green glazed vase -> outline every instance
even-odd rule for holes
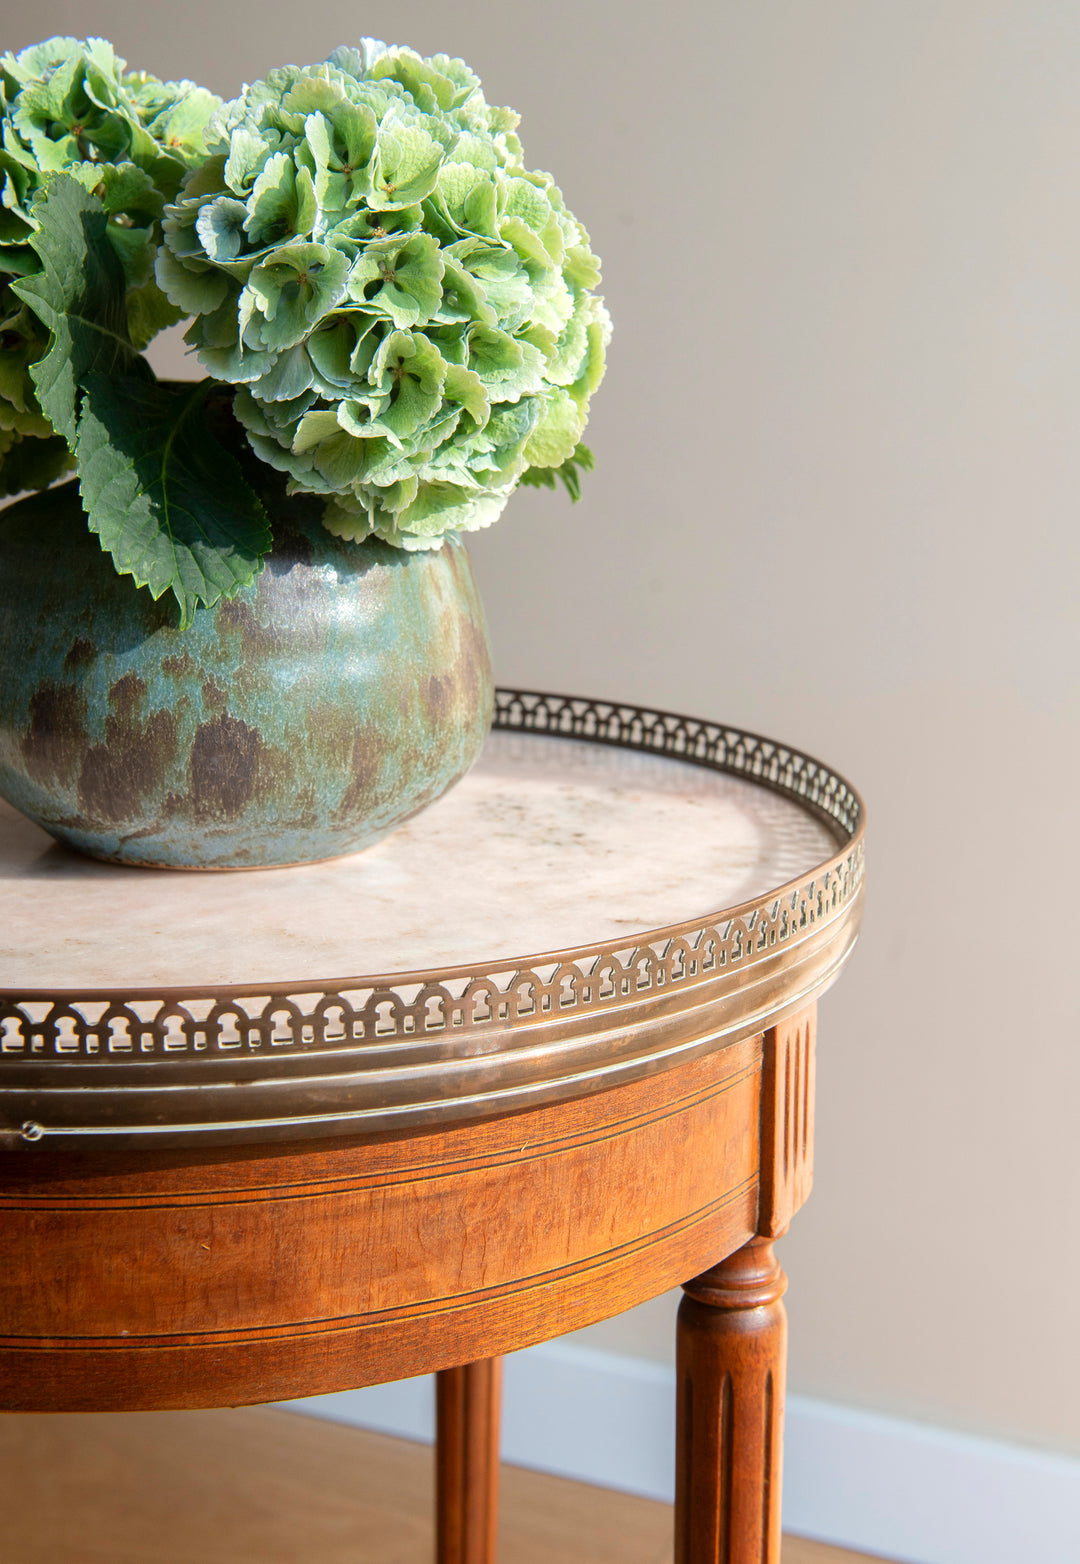
[[[0,794],[63,843],[93,856],[135,865],[198,869],[250,868],[316,861],[366,848],[443,794],[476,761],[492,719],[493,687],[486,626],[465,546],[454,538],[434,552],[405,553],[373,539],[359,545],[336,539],[320,524],[320,502],[303,497],[267,499],[275,544],[258,578],[234,598],[198,612],[190,629],[178,629],[176,607],[118,575],[87,526],[74,482],[17,502],[0,512]]]

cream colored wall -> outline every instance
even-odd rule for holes
[[[181,7],[6,3],[5,40],[17,46],[58,31],[98,30],[160,74],[189,74],[228,94],[275,62],[316,59],[362,30],[464,55],[481,72],[490,97],[522,109],[529,161],[553,169],[604,258],[616,339],[590,433],[599,465],[580,507],[527,491],[476,549],[503,681],[601,693],[730,719],[820,752],[860,784],[872,811],[866,935],[849,971],[822,1007],[817,1193],[782,1247],[791,1278],[791,1382],[801,1392],[1080,1451],[1080,1134],[1076,959],[1069,921],[1076,892],[1078,514],[1080,500],[1080,6],[964,0],[670,0],[663,8],[574,0],[460,0],[456,6],[400,0],[388,22],[372,7],[190,0]],[[670,1353],[672,1302],[668,1298],[585,1334],[595,1343],[661,1359]]]

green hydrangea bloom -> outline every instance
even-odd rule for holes
[[[513,111],[487,105],[477,77],[462,61],[366,41],[315,66],[276,69],[219,112],[209,130],[210,156],[190,175],[165,214],[156,280],[175,308],[196,316],[186,337],[211,375],[238,386],[234,407],[258,456],[289,476],[292,490],[326,495],[328,527],[356,540],[373,533],[404,549],[436,547],[447,532],[490,524],[529,468],[556,469],[576,460],[590,396],[601,378],[611,321],[595,290],[601,277],[589,241],[549,175],[526,169]]]
[[[22,451],[16,467],[41,487],[71,464],[37,405],[29,369],[48,345],[48,333],[9,289],[13,279],[38,273],[41,263],[27,241],[38,225],[33,202],[52,173],[65,172],[99,195],[109,217],[108,233],[128,281],[127,312],[130,337],[139,349],[183,314],[160,291],[153,272],[165,203],[175,198],[187,172],[206,158],[206,127],[222,100],[190,82],[162,82],[147,73],[131,73],[106,40],[57,38],[0,58],[0,432],[19,439],[0,439],[0,460],[7,466],[15,461],[16,445],[37,439],[47,442],[40,451]]]

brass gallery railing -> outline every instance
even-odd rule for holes
[[[110,1085],[197,1081],[206,1065],[236,1061],[294,1073],[300,1056],[340,1072],[352,1057],[358,1070],[373,1050],[383,1068],[395,1057],[403,1066],[434,1054],[474,1063],[487,1037],[526,1042],[518,1030],[578,1020],[595,1031],[606,1013],[686,991],[687,1004],[696,990],[790,951],[846,919],[861,888],[863,865],[863,808],[857,792],[832,769],[794,749],[733,727],[626,704],[514,690],[497,691],[495,729],[579,740],[658,755],[742,777],[790,797],[827,824],[838,843],[836,855],[759,900],[624,940],[443,970],[289,980],[265,986],[34,990],[0,987],[0,1109],[7,1084],[50,1083],[61,1080],[48,1066],[74,1066],[83,1086],[106,1083],[98,1069],[118,1066]],[[23,1138],[34,1139],[37,1125],[23,1125]],[[844,941],[841,961],[855,939],[853,931]]]

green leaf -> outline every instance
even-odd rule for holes
[[[212,384],[177,388],[95,373],[87,377],[77,450],[80,489],[90,525],[121,574],[129,574],[155,598],[171,590],[181,608],[181,626],[189,625],[198,604],[209,606],[254,580],[272,540],[262,503],[244,479],[238,460],[216,440],[203,415],[203,404]]]
[[[141,350],[162,330],[181,321],[184,313],[172,304],[158,287],[152,278],[142,287],[131,291],[127,294],[126,309],[129,333],[135,346]]]
[[[45,488],[73,465],[71,456],[64,441],[58,436],[38,438],[4,430],[0,432],[0,496],[10,496],[29,490]]]
[[[576,503],[581,498],[580,471],[593,471],[594,460],[591,450],[580,442],[571,455],[558,467],[539,468],[535,467],[527,468],[520,478],[521,485],[555,489],[559,480],[563,483],[571,500]]]
[[[12,290],[30,307],[52,334],[50,348],[31,370],[41,408],[54,427],[75,450],[79,390],[91,374],[143,376],[150,381],[153,375],[134,347],[128,334],[124,270],[107,234],[107,219],[103,203],[68,175],[52,177],[33,205],[34,215],[40,225],[29,241],[42,262],[41,274],[12,283]]]

